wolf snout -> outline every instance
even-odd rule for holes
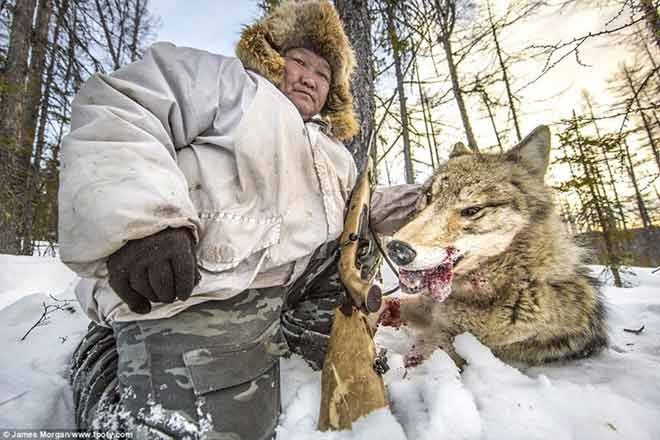
[[[388,243],[387,247],[389,256],[397,265],[402,266],[410,264],[414,260],[418,253],[408,244],[402,241],[398,240],[393,240]]]

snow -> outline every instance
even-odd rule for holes
[[[391,406],[375,412],[357,421],[352,431],[319,433],[316,429],[320,400],[320,373],[312,371],[298,356],[282,360],[282,414],[277,432],[279,439],[443,439],[490,440],[578,439],[583,440],[620,439],[660,439],[660,313],[660,273],[647,268],[634,268],[624,275],[632,287],[619,289],[608,284],[604,289],[609,311],[608,321],[612,342],[609,349],[594,358],[531,368],[510,366],[497,359],[490,350],[469,334],[460,335],[455,342],[456,351],[468,362],[462,374],[447,355],[439,349],[419,367],[405,369],[403,359],[410,342],[405,329],[383,328],[376,335],[377,344],[388,349],[390,370],[385,376]],[[73,286],[77,277],[54,258],[0,256],[0,339],[3,349],[0,355],[0,426],[4,429],[73,429],[72,400],[68,380],[68,360],[89,323],[74,300]],[[23,337],[44,313],[48,306],[46,320]],[[624,331],[642,328],[640,333]],[[594,266],[596,275],[602,270]]]
[[[46,292],[56,294],[65,290],[77,276],[62,264],[56,258],[41,257],[0,255],[0,310],[5,307],[30,294]]]
[[[3,348],[0,357],[0,428],[70,428],[73,424],[71,392],[68,383],[68,364],[70,357],[86,329],[88,321],[75,303],[72,286],[76,275],[54,258],[0,255],[0,343]],[[56,306],[74,305],[76,313],[51,308],[44,325],[40,325],[31,331],[24,340],[20,340],[40,318],[44,311],[44,304]]]

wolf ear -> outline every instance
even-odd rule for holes
[[[465,146],[462,142],[457,142],[453,147],[451,152],[449,156],[449,160],[450,159],[460,156],[466,155],[473,154],[471,150]]]
[[[547,170],[549,163],[551,136],[550,130],[548,126],[542,125],[536,128],[517,145],[512,149],[506,153],[506,159],[515,162],[520,163],[534,175],[543,178]]]

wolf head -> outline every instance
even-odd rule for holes
[[[401,284],[404,292],[426,294],[439,301],[444,300],[456,286],[479,284],[484,275],[480,272],[488,262],[504,254],[511,246],[517,236],[525,231],[529,225],[541,223],[553,210],[551,193],[544,184],[544,177],[549,163],[550,145],[550,132],[548,127],[540,126],[507,153],[499,155],[475,155],[460,143],[455,146],[447,163],[424,184],[425,195],[420,199],[416,215],[406,226],[399,230],[388,245],[388,253],[401,270]]]

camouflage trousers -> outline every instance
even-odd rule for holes
[[[169,319],[116,323],[112,329],[93,324],[72,357],[71,376],[76,424],[82,431],[133,431],[140,438],[203,438],[252,439],[269,438],[273,433],[279,413],[279,364],[275,358],[287,349],[302,356],[313,369],[320,369],[323,364],[336,307],[346,299],[337,268],[339,252],[335,242],[318,250],[304,274],[291,286],[246,291],[230,300],[209,302],[193,306]]]
[[[106,388],[111,387],[92,407],[87,403],[87,409],[77,408],[78,424],[81,429],[99,431],[127,431],[135,433],[133,438],[250,439],[273,439],[280,410],[279,356],[287,350],[281,335],[279,321],[284,299],[284,287],[246,291],[230,300],[208,302],[191,307],[173,317],[165,319],[115,323],[112,330],[116,341],[115,384],[107,383]],[[80,394],[101,390],[79,378],[74,383],[74,397],[77,403],[83,403]],[[89,364],[100,368],[98,360]],[[81,385],[76,396],[76,382]],[[107,375],[113,375],[110,367]]]

